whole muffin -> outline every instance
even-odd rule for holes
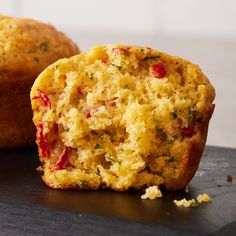
[[[46,24],[30,19],[20,19],[4,16],[0,16],[0,131],[0,148],[9,148],[33,146],[35,142],[35,129],[32,120],[32,113],[29,96],[32,85],[39,73],[52,63],[61,58],[68,57],[79,53],[79,50],[75,43],[74,43],[62,33],[57,31],[52,25]]]
[[[106,187],[121,191],[131,188],[137,189],[154,185],[163,185],[168,189],[177,189],[184,188],[192,178],[196,171],[205,146],[209,122],[214,108],[213,102],[215,95],[214,89],[199,67],[185,60],[149,48],[123,45],[111,45],[92,48],[88,53],[82,53],[69,59],[62,59],[50,66],[38,76],[31,90],[31,101],[34,114],[33,120],[37,128],[37,141],[42,168],[44,173],[43,178],[46,184],[54,188],[67,189],[95,189]]]

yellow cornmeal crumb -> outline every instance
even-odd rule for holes
[[[179,207],[180,206],[187,207],[191,207],[196,206],[197,203],[196,203],[195,199],[187,200],[184,198],[185,199],[178,200],[174,200],[175,205]]]
[[[199,194],[197,198],[197,200],[199,203],[206,202],[211,202],[212,200],[209,196],[208,194],[204,193],[203,194]]]
[[[148,198],[152,200],[157,199],[155,198],[160,198],[162,197],[162,193],[161,192],[158,188],[158,186],[152,186],[148,187],[145,191],[145,195],[144,193],[141,197],[143,199],[148,199]]]
[[[199,194],[196,199],[195,201],[195,199],[187,200],[185,198],[180,200],[174,200],[175,205],[179,207],[179,206],[188,207],[193,207],[197,205],[199,203],[207,202],[211,202],[212,200],[209,196],[208,194],[204,193],[203,194]]]

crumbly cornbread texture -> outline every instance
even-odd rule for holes
[[[184,198],[180,200],[174,200],[175,205],[179,207],[194,207],[198,205],[198,204],[210,202],[213,200],[209,197],[209,195],[205,193],[201,194],[199,194],[196,199],[195,201],[195,199],[187,200]]]
[[[167,189],[175,189],[184,188],[194,175],[199,163],[204,147],[207,134],[208,124],[214,108],[213,102],[215,94],[214,89],[199,67],[185,60],[149,48],[123,45],[96,46],[88,52],[66,59],[59,60],[42,72],[33,85],[31,92],[31,102],[34,113],[33,120],[37,128],[37,143],[44,173],[42,178],[50,187],[64,189],[95,189],[106,187],[121,191],[131,188],[139,189],[144,187],[164,185]]]
[[[35,145],[35,128],[32,121],[32,113],[29,95],[34,81],[41,71],[45,69],[50,64],[61,58],[68,57],[79,53],[79,50],[75,44],[62,33],[57,31],[52,25],[46,24],[30,19],[20,19],[4,16],[0,16],[0,131],[0,148],[5,148],[26,147]]]
[[[146,189],[144,194],[142,196],[141,194],[141,199],[148,199],[153,200],[157,198],[161,198],[162,196],[162,195],[161,191],[160,191],[158,186],[151,186]]]
[[[179,200],[174,200],[174,204],[179,207],[187,207],[185,208],[193,207],[197,206],[197,203],[195,199],[186,200],[184,197],[183,199]]]
[[[204,193],[203,194],[199,194],[197,197],[197,201],[200,203],[207,202],[211,202],[212,200],[209,196],[208,194]]]

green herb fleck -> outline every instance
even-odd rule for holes
[[[81,180],[83,181],[80,181],[80,186],[83,187],[87,187],[89,184],[89,182],[85,180]]]
[[[58,69],[59,67],[59,65],[57,65],[56,64],[55,69]]]
[[[29,48],[28,52],[31,53],[35,53],[37,49],[37,47],[33,46],[34,47]]]
[[[111,63],[111,65],[115,66],[118,70],[122,70],[122,66],[119,66]]]
[[[164,152],[162,153],[160,153],[159,156],[168,156],[168,154]]]
[[[111,156],[106,156],[106,160],[107,159],[113,163],[117,163],[120,164],[122,163],[118,160],[116,160],[110,157]]]
[[[156,127],[156,131],[158,135],[159,137],[160,135],[160,137],[163,141],[167,141],[168,136],[167,135],[165,131],[163,129]]]
[[[143,60],[145,61],[149,60],[153,60],[161,58],[161,56],[159,55],[155,55],[157,56],[152,56],[144,58]]]
[[[100,144],[97,143],[95,146],[95,149],[101,149],[102,148]]]
[[[59,183],[61,181],[58,180],[56,172],[54,172],[54,176],[57,182]]]
[[[46,42],[42,42],[44,43],[41,43],[39,47],[40,51],[44,53],[45,52],[48,50],[48,43]]]
[[[170,113],[172,118],[175,120],[177,117],[177,113],[178,112],[174,111]]]
[[[175,162],[176,158],[174,157],[170,157],[170,159],[168,159],[168,162]]]
[[[192,107],[188,107],[188,118],[189,122],[192,122],[194,119],[194,112],[195,112]]]
[[[92,80],[94,79],[94,73],[91,73],[89,79]]]
[[[66,128],[65,131],[67,132],[71,129],[68,128]]]
[[[174,143],[175,139],[168,139],[167,142],[167,144],[171,144]]]
[[[190,206],[193,207],[199,206],[198,205],[198,203],[196,201],[192,201],[194,202],[191,202]]]

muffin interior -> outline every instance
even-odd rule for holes
[[[214,97],[214,91],[206,77],[202,73],[199,68],[176,57],[172,57],[145,47],[130,47],[119,45],[115,46],[103,46],[94,48],[88,53],[84,53],[69,60],[60,60],[47,69],[42,77],[49,78],[39,81],[33,99],[34,121],[38,128],[37,135],[37,142],[39,146],[45,174],[53,187],[73,185],[83,188],[97,188],[102,185],[122,191],[131,187],[136,188],[147,186],[164,184],[167,179],[178,178],[178,169],[183,158],[187,147],[196,136],[201,136],[201,130],[197,128],[207,119],[207,112],[211,108]]]

